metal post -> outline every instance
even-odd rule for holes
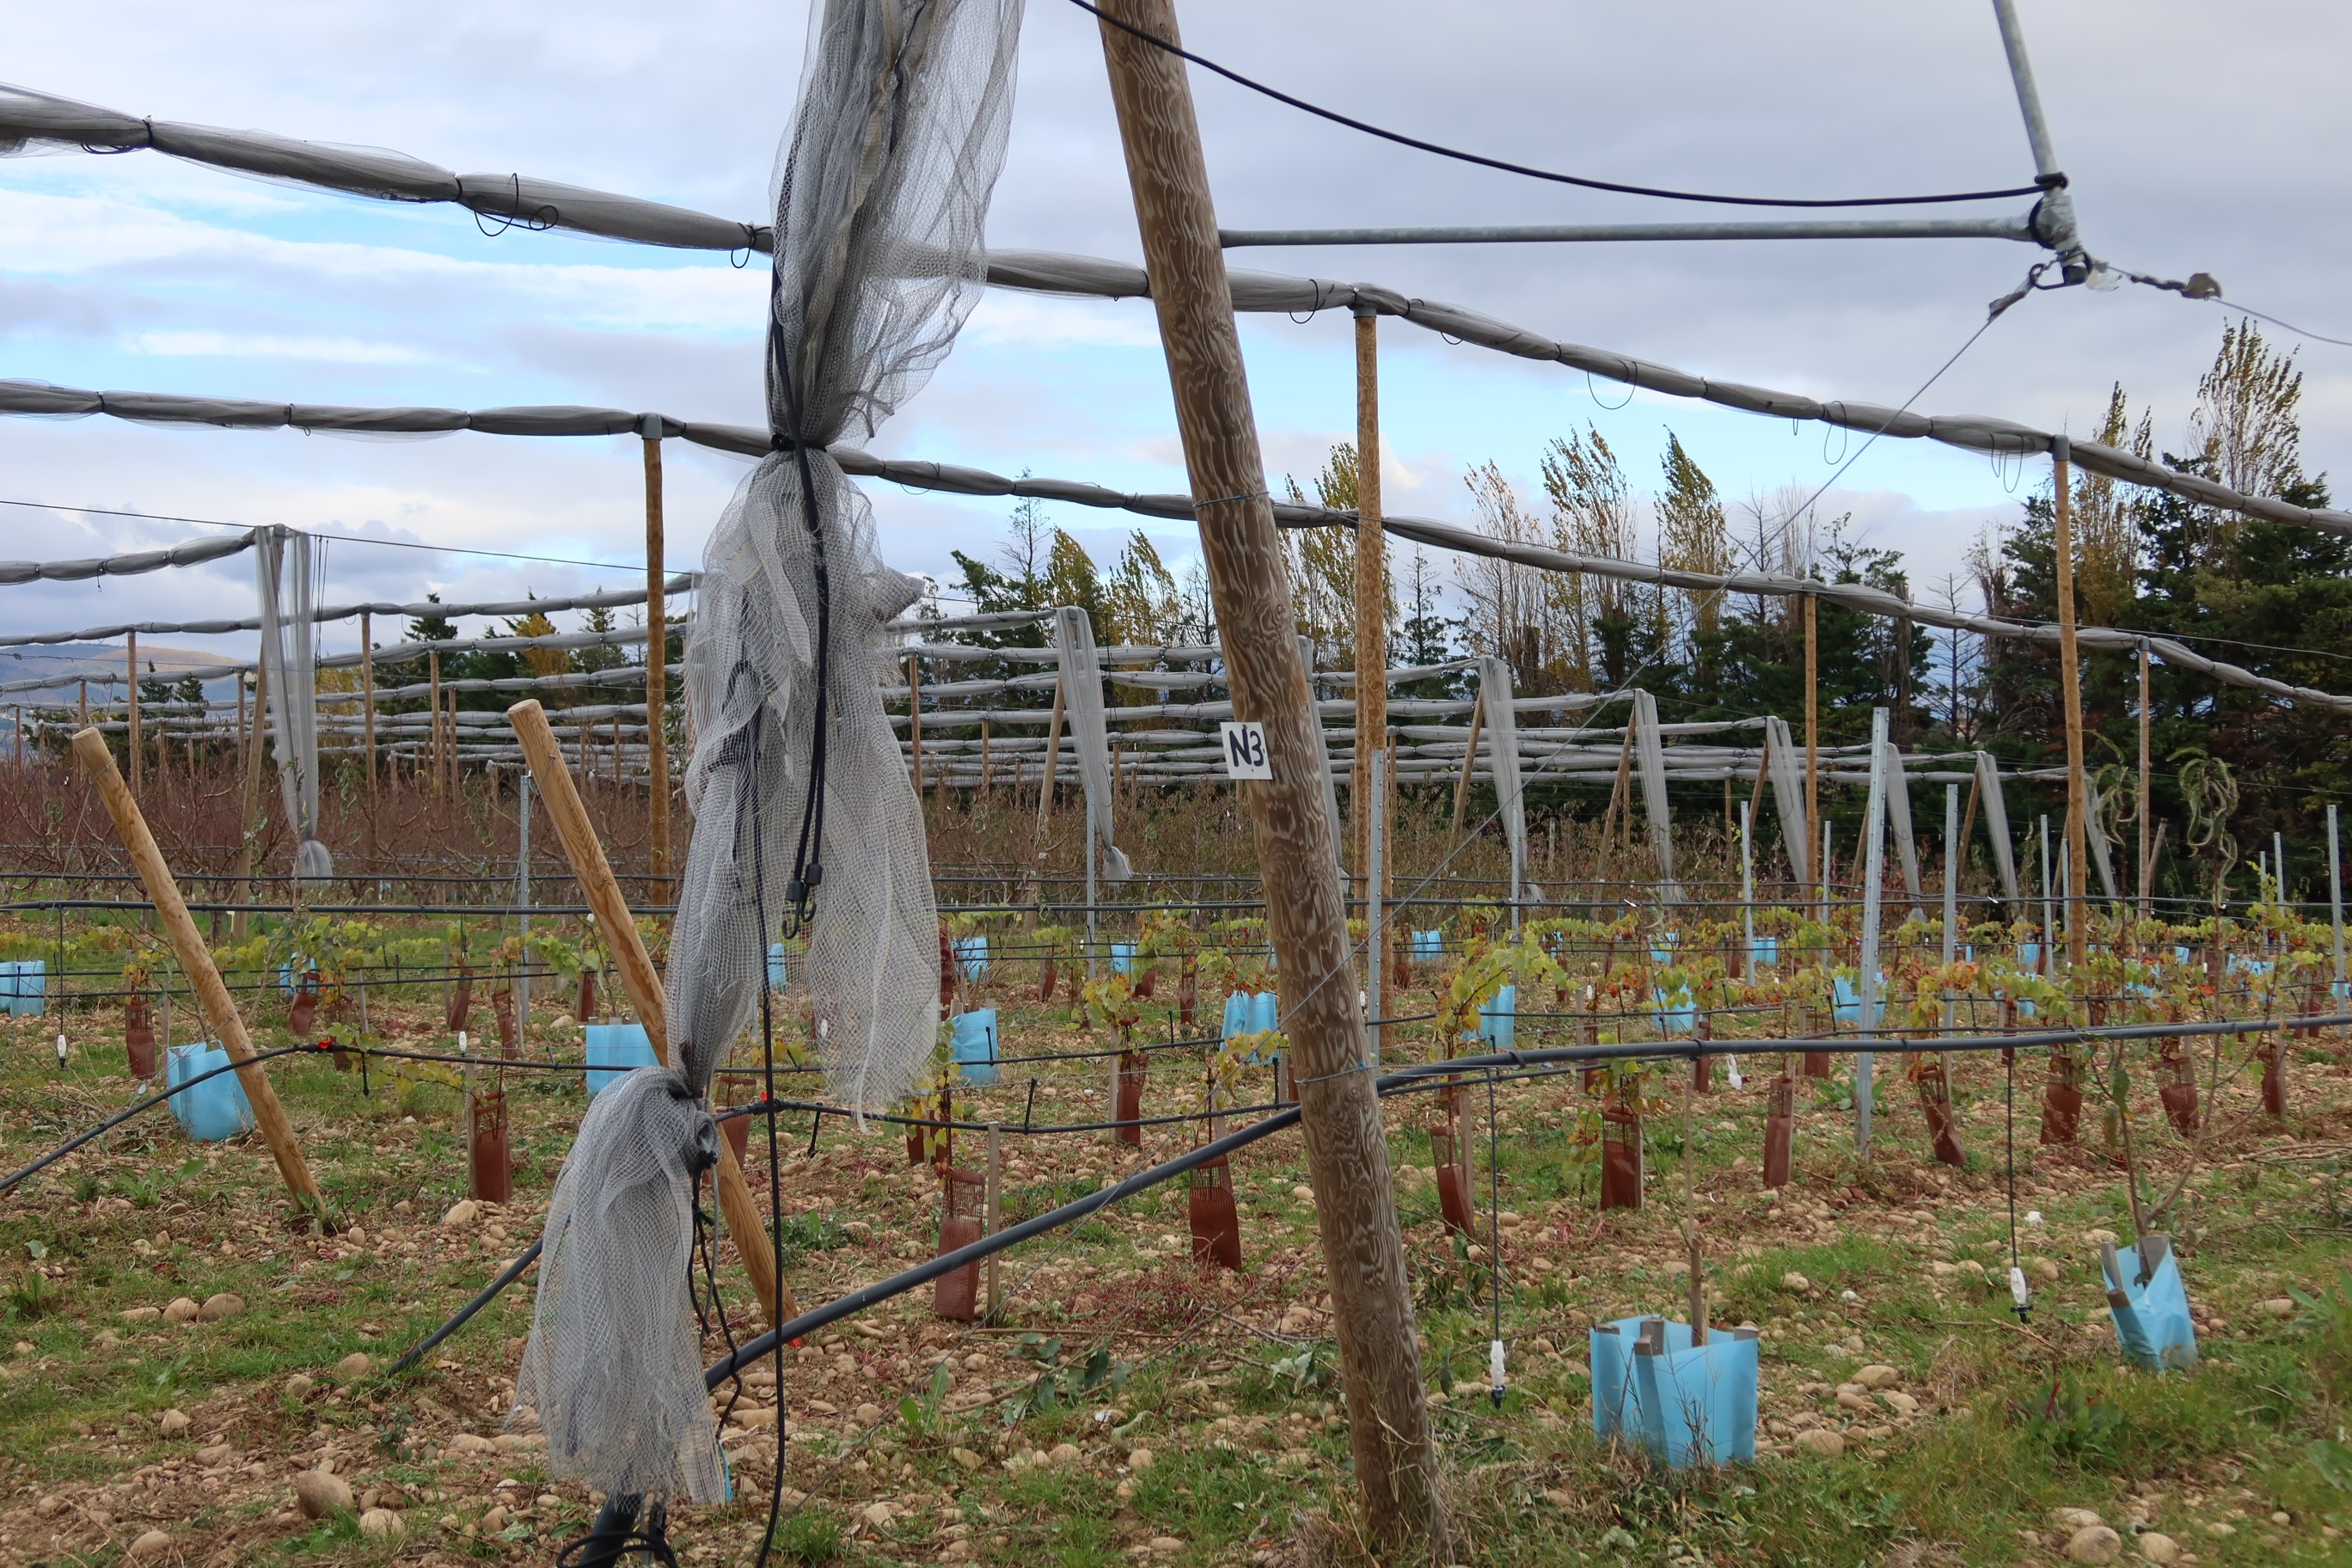
[[[2276,887],[2275,903],[2283,910],[2287,906],[2287,891],[2284,875],[2284,863],[2283,833],[2274,832],[2272,858],[2272,872]]]
[[[987,1126],[983,1234],[993,1234],[999,1227],[1001,1181],[1001,1124],[992,1121]],[[1000,1255],[992,1254],[986,1261],[986,1316],[993,1318],[1001,1300],[998,1266]]]
[[[520,970],[516,982],[516,1012],[518,1048],[527,1038],[530,997],[530,809],[533,784],[527,765],[520,771],[518,787],[518,901],[522,948]]]
[[[1993,5],[2009,64],[2038,175],[2046,178],[2061,176],[2013,0],[1993,0]]]
[[[1087,978],[1091,982],[1097,978],[1097,848],[1096,804],[1090,792],[1087,796],[1085,835],[1086,846],[1087,964]]]
[[[1948,968],[1957,959],[1958,884],[1960,859],[1958,785],[1948,784],[1945,831],[1944,904],[1942,961]],[[1955,1027],[1953,998],[1949,987],[1945,987],[1943,1028],[1948,1037]]]
[[[2041,969],[2045,977],[2054,977],[2056,972],[2054,955],[2054,916],[2053,905],[2052,868],[2048,816],[2044,813],[2040,818],[2040,867],[2042,915]]]
[[[1866,1040],[1874,1035],[1879,995],[1877,973],[1887,787],[1886,750],[1889,714],[1885,708],[1874,709],[1864,864],[1864,910],[1860,956],[1858,1033]],[[1864,1158],[1868,1156],[1872,1127],[1873,1054],[1864,1050],[1856,1056],[1854,1086],[1856,1149]]]
[[[1832,889],[1832,825],[1822,819],[1821,828],[1821,854],[1820,862],[1821,917],[1825,924],[1828,919]]]
[[[1383,827],[1385,816],[1385,747],[1374,746],[1370,752],[1370,794],[1362,797],[1365,810],[1367,943],[1367,1028],[1369,1058],[1376,1074],[1381,1061],[1382,957],[1385,948],[1382,932],[1386,913],[1383,889]]]
[[[1742,978],[1751,984],[1755,977],[1754,882],[1751,833],[1751,803],[1740,803],[1738,823],[1741,856],[1743,925],[1746,945]]]
[[[2336,999],[2341,999],[2346,974],[2343,908],[2336,805],[2331,803],[2326,808],[2326,824],[2334,969]]]

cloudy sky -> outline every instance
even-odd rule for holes
[[[147,154],[73,154],[0,160],[0,375],[83,386],[369,404],[590,403],[756,423],[764,279],[760,266],[519,230],[487,237],[460,208],[390,206],[262,184]],[[2025,184],[2032,171],[1989,3],[1673,0],[1656,5],[1187,1],[1180,8],[1191,47],[1312,99],[1454,145],[1602,177],[1732,192],[1834,196]],[[352,0],[332,6],[124,0],[104,16],[49,5],[12,17],[7,74],[16,83],[142,114],[399,149],[465,172],[522,172],[750,218],[759,212],[795,85],[807,14],[800,5],[513,5]],[[2352,335],[2352,306],[2332,280],[2347,223],[2346,100],[2335,77],[2352,40],[2352,14],[2309,0],[2021,0],[2056,142],[2094,251],[2144,272],[2214,271],[2236,299],[2334,335]],[[635,580],[643,548],[636,442],[456,437],[394,442],[0,418],[0,499],[128,510],[614,564],[565,566],[350,542],[329,547],[330,597],[542,595]],[[1901,403],[1969,333],[2036,256],[2016,243],[1871,242],[1240,252],[1235,265],[1374,281],[1703,373],[1823,395]],[[1601,385],[1388,324],[1383,367],[1391,510],[1466,518],[1465,467],[1491,458],[1530,487],[1546,440],[1591,422],[1648,489],[1670,426],[1732,501],[1828,480],[1844,437]],[[1182,488],[1171,404],[1148,306],[991,296],[947,366],[876,443],[884,451],[1143,488]],[[1195,73],[1221,218],[1229,226],[1706,218],[1717,211],[1560,189],[1444,162],[1318,122]],[[2225,317],[2214,307],[2133,288],[2036,295],[2010,313],[1920,403],[2084,431],[2118,379],[2175,441]],[[1093,22],[1063,0],[1030,0],[1012,149],[990,223],[991,244],[1133,258],[1139,251]],[[1882,441],[1825,498],[1931,584],[2040,479],[1946,448]],[[1270,468],[1305,477],[1353,426],[1349,319],[1248,318],[1243,331]],[[250,566],[242,563],[93,584],[0,590],[0,631],[251,612]],[[1005,507],[877,489],[893,563],[944,575],[950,550],[992,551]],[[0,556],[55,558],[173,542],[208,529],[0,506]],[[688,567],[743,465],[671,443],[669,563]],[[2352,350],[2305,348],[2308,466],[2343,472],[2352,446]],[[1108,562],[1127,521],[1073,510],[1055,516]],[[1152,529],[1171,560],[1194,551],[1184,529]]]

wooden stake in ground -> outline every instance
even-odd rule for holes
[[[660,981],[585,811],[542,708],[535,699],[510,707],[508,713],[550,816],[562,841],[585,902],[590,906],[658,1062],[670,1061],[666,1023],[666,1005]],[[775,1247],[730,1144],[721,1139],[715,1181],[723,1216],[772,1327],[799,1315],[790,1287],[780,1278]]]
[[[209,1025],[230,1058],[280,1174],[298,1202],[323,1224],[330,1223],[325,1201],[308,1167],[293,1131],[268,1078],[257,1063],[243,1022],[163,858],[100,731],[87,727],[74,735],[73,751],[107,807]]]
[[[656,880],[650,895],[658,902],[673,901],[667,880],[670,867],[669,773],[666,728],[667,649],[664,487],[661,442],[656,416],[648,416],[643,430],[647,580],[646,624],[648,631],[646,698],[648,734],[650,871]]]
[[[2053,437],[2053,552],[2060,629],[2060,656],[2067,766],[2066,836],[2069,874],[2064,910],[2069,963],[2078,969],[2087,959],[2087,807],[2071,526],[2071,443],[2064,436]]]
[[[1168,50],[1179,42],[1171,0],[1111,0],[1101,9],[1105,51],[1237,717],[1263,724],[1274,776],[1247,792],[1274,946],[1283,955],[1282,987],[1337,1335],[1357,1475],[1374,1545],[1384,1552],[1415,1546],[1450,1562],[1388,1153],[1358,1005],[1342,892],[1316,750],[1323,744],[1298,650],[1283,551],[1276,534],[1185,66]]]
[[[1037,827],[1037,835],[1041,842],[1048,830],[1058,763],[1066,696],[1064,681],[1057,679],[1050,717],[1045,763],[1040,784]]]
[[[909,728],[912,786],[919,802],[923,789],[923,770],[920,696],[921,692],[919,660],[910,655],[906,663],[908,684]]]

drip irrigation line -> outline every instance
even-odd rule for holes
[[[1714,205],[1792,208],[1847,208],[1947,204],[2039,195],[2065,183],[2062,175],[2025,186],[1932,195],[1853,198],[1782,198],[1708,194],[1615,182],[1549,171],[1446,146],[1381,127],[1294,96],[1171,42],[1102,10],[1087,0],[1070,0],[1078,8],[1129,36],[1288,107],[1368,135],[1441,157],[1541,181],[1612,193]]]
[[[0,1180],[0,1194],[6,1193],[35,1173],[148,1110],[163,1103],[174,1096],[222,1074],[236,1071],[242,1064],[234,1062],[194,1074],[176,1085],[130,1106]],[[292,1054],[316,1054],[327,1048],[312,1043],[272,1048],[253,1054],[248,1061],[255,1064]]]
[[[770,1353],[778,1344],[798,1339],[1027,1240],[1091,1217],[1112,1205],[1297,1124],[1300,1112],[1294,1102],[1259,1121],[1073,1202],[838,1298],[756,1338],[705,1372],[706,1387],[715,1388],[741,1366]],[[1629,1047],[1579,1047],[1525,1052],[1493,1053],[1402,1068],[1375,1079],[1375,1090],[1384,1097],[1436,1085],[1444,1076],[1516,1068],[1566,1067],[1629,1059],[1686,1060],[1759,1051],[1758,1041]],[[2060,1030],[2011,1037],[1960,1037],[1903,1042],[1911,1050],[1984,1050],[2179,1034],[2262,1033],[2278,1026],[2271,1020],[2233,1020],[2202,1025],[2173,1024],[2139,1027]],[[1764,1048],[1854,1054],[1871,1047],[1884,1051],[1891,1042],[1882,1039],[1864,1043],[1810,1040],[1764,1043]],[[2352,1024],[2352,1014],[2300,1020],[2297,1026],[2324,1027]]]
[[[513,1283],[541,1257],[545,1242],[544,1235],[535,1239],[501,1273],[448,1319],[405,1352],[382,1374],[384,1383],[396,1379],[450,1337]]]

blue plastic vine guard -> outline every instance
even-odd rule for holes
[[[188,1136],[198,1141],[221,1142],[253,1129],[256,1123],[248,1100],[236,1072],[223,1072],[173,1096],[167,1101]],[[198,1043],[170,1047],[166,1054],[166,1087],[173,1089],[194,1077],[228,1066],[231,1058],[222,1047]]]
[[[1598,1439],[1622,1438],[1638,1445],[1668,1468],[1753,1462],[1759,1402],[1759,1342],[1754,1330],[1711,1330],[1706,1344],[1693,1346],[1690,1326],[1656,1318],[1630,1318],[1595,1326],[1590,1335],[1594,1432]]]
[[[593,1024],[586,1026],[585,1054],[588,1066],[584,1078],[588,1092],[593,1096],[620,1079],[628,1070],[655,1065],[656,1060],[646,1028],[640,1024]]]
[[[999,1082],[998,1050],[998,1016],[995,1008],[982,1008],[957,1015],[950,1023],[950,1054],[964,1082],[979,1087],[992,1086]]]
[[[2141,1248],[2136,1245],[2115,1248],[2112,1265],[2103,1257],[2102,1270],[2120,1348],[2126,1358],[2145,1370],[2188,1369],[2197,1364],[2199,1354],[2184,1284],[2168,1242],[2159,1237],[2149,1238],[2160,1253],[2146,1283],[2141,1283]]]

